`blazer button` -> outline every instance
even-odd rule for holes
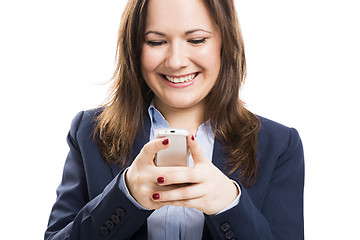
[[[109,220],[105,222],[105,226],[106,226],[108,230],[112,230],[114,227],[114,223],[110,220]]]
[[[115,213],[119,218],[121,218],[125,216],[125,210],[122,208],[116,208]]]
[[[224,233],[230,230],[231,228],[229,224],[228,223],[224,223],[220,226],[220,230]]]
[[[115,214],[110,217],[110,218],[113,222],[114,223],[116,224],[120,222],[120,218],[116,215]]]
[[[108,236],[109,232],[109,231],[105,226],[101,226],[100,229],[100,231],[101,235],[106,236]]]
[[[225,239],[229,240],[233,239],[234,235],[234,232],[233,232],[230,230],[226,232],[225,235]]]

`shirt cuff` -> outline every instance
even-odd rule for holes
[[[138,209],[143,210],[152,210],[150,209],[145,208],[134,199],[131,195],[126,185],[125,176],[125,175],[128,170],[128,168],[122,172],[120,176],[119,187],[120,189],[126,196]]]
[[[232,180],[231,180],[236,186],[238,189],[239,193],[236,199],[227,207],[221,211],[214,215],[222,214],[220,213],[222,213],[228,210],[229,210],[234,207],[239,203],[241,194],[241,189],[239,185],[236,181]]]

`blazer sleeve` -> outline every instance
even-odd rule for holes
[[[53,240],[64,239],[84,239],[88,240],[95,239],[109,239],[114,237],[117,239],[130,239],[146,220],[152,211],[140,210],[134,206],[120,190],[118,185],[120,173],[104,188],[103,192],[92,199],[89,198],[87,183],[87,177],[81,152],[76,138],[78,129],[82,118],[83,112],[77,115],[73,121],[67,140],[70,149],[65,164],[61,183],[57,190],[57,199],[51,212],[47,229],[45,233],[45,239]],[[101,178],[101,173],[99,173],[99,178]]]
[[[214,239],[225,239],[262,240],[300,240],[304,239],[303,209],[304,168],[303,147],[298,132],[294,129],[290,129],[290,137],[288,146],[285,152],[279,156],[273,170],[269,184],[268,183],[266,194],[261,208],[256,207],[251,198],[247,190],[241,185],[242,192],[239,204],[233,208],[219,215],[205,216],[210,232]]]

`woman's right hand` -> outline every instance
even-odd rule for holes
[[[152,196],[153,193],[159,191],[160,189],[164,190],[164,187],[160,187],[157,183],[157,177],[161,176],[160,171],[162,171],[161,168],[156,167],[154,163],[154,159],[157,152],[170,146],[168,138],[162,138],[160,139],[155,139],[145,144],[142,149],[133,162],[127,171],[125,177],[126,184],[129,191],[133,198],[141,205],[145,208],[150,209],[157,209],[163,206],[162,204],[153,201]],[[169,189],[174,188],[174,186],[169,186]]]

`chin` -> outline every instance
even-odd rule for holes
[[[173,101],[165,102],[167,105],[174,108],[183,109],[194,107],[195,105],[199,104],[199,101],[194,101],[196,100],[192,101],[190,100],[184,101],[183,99],[185,98],[178,98],[178,100],[177,101]]]

